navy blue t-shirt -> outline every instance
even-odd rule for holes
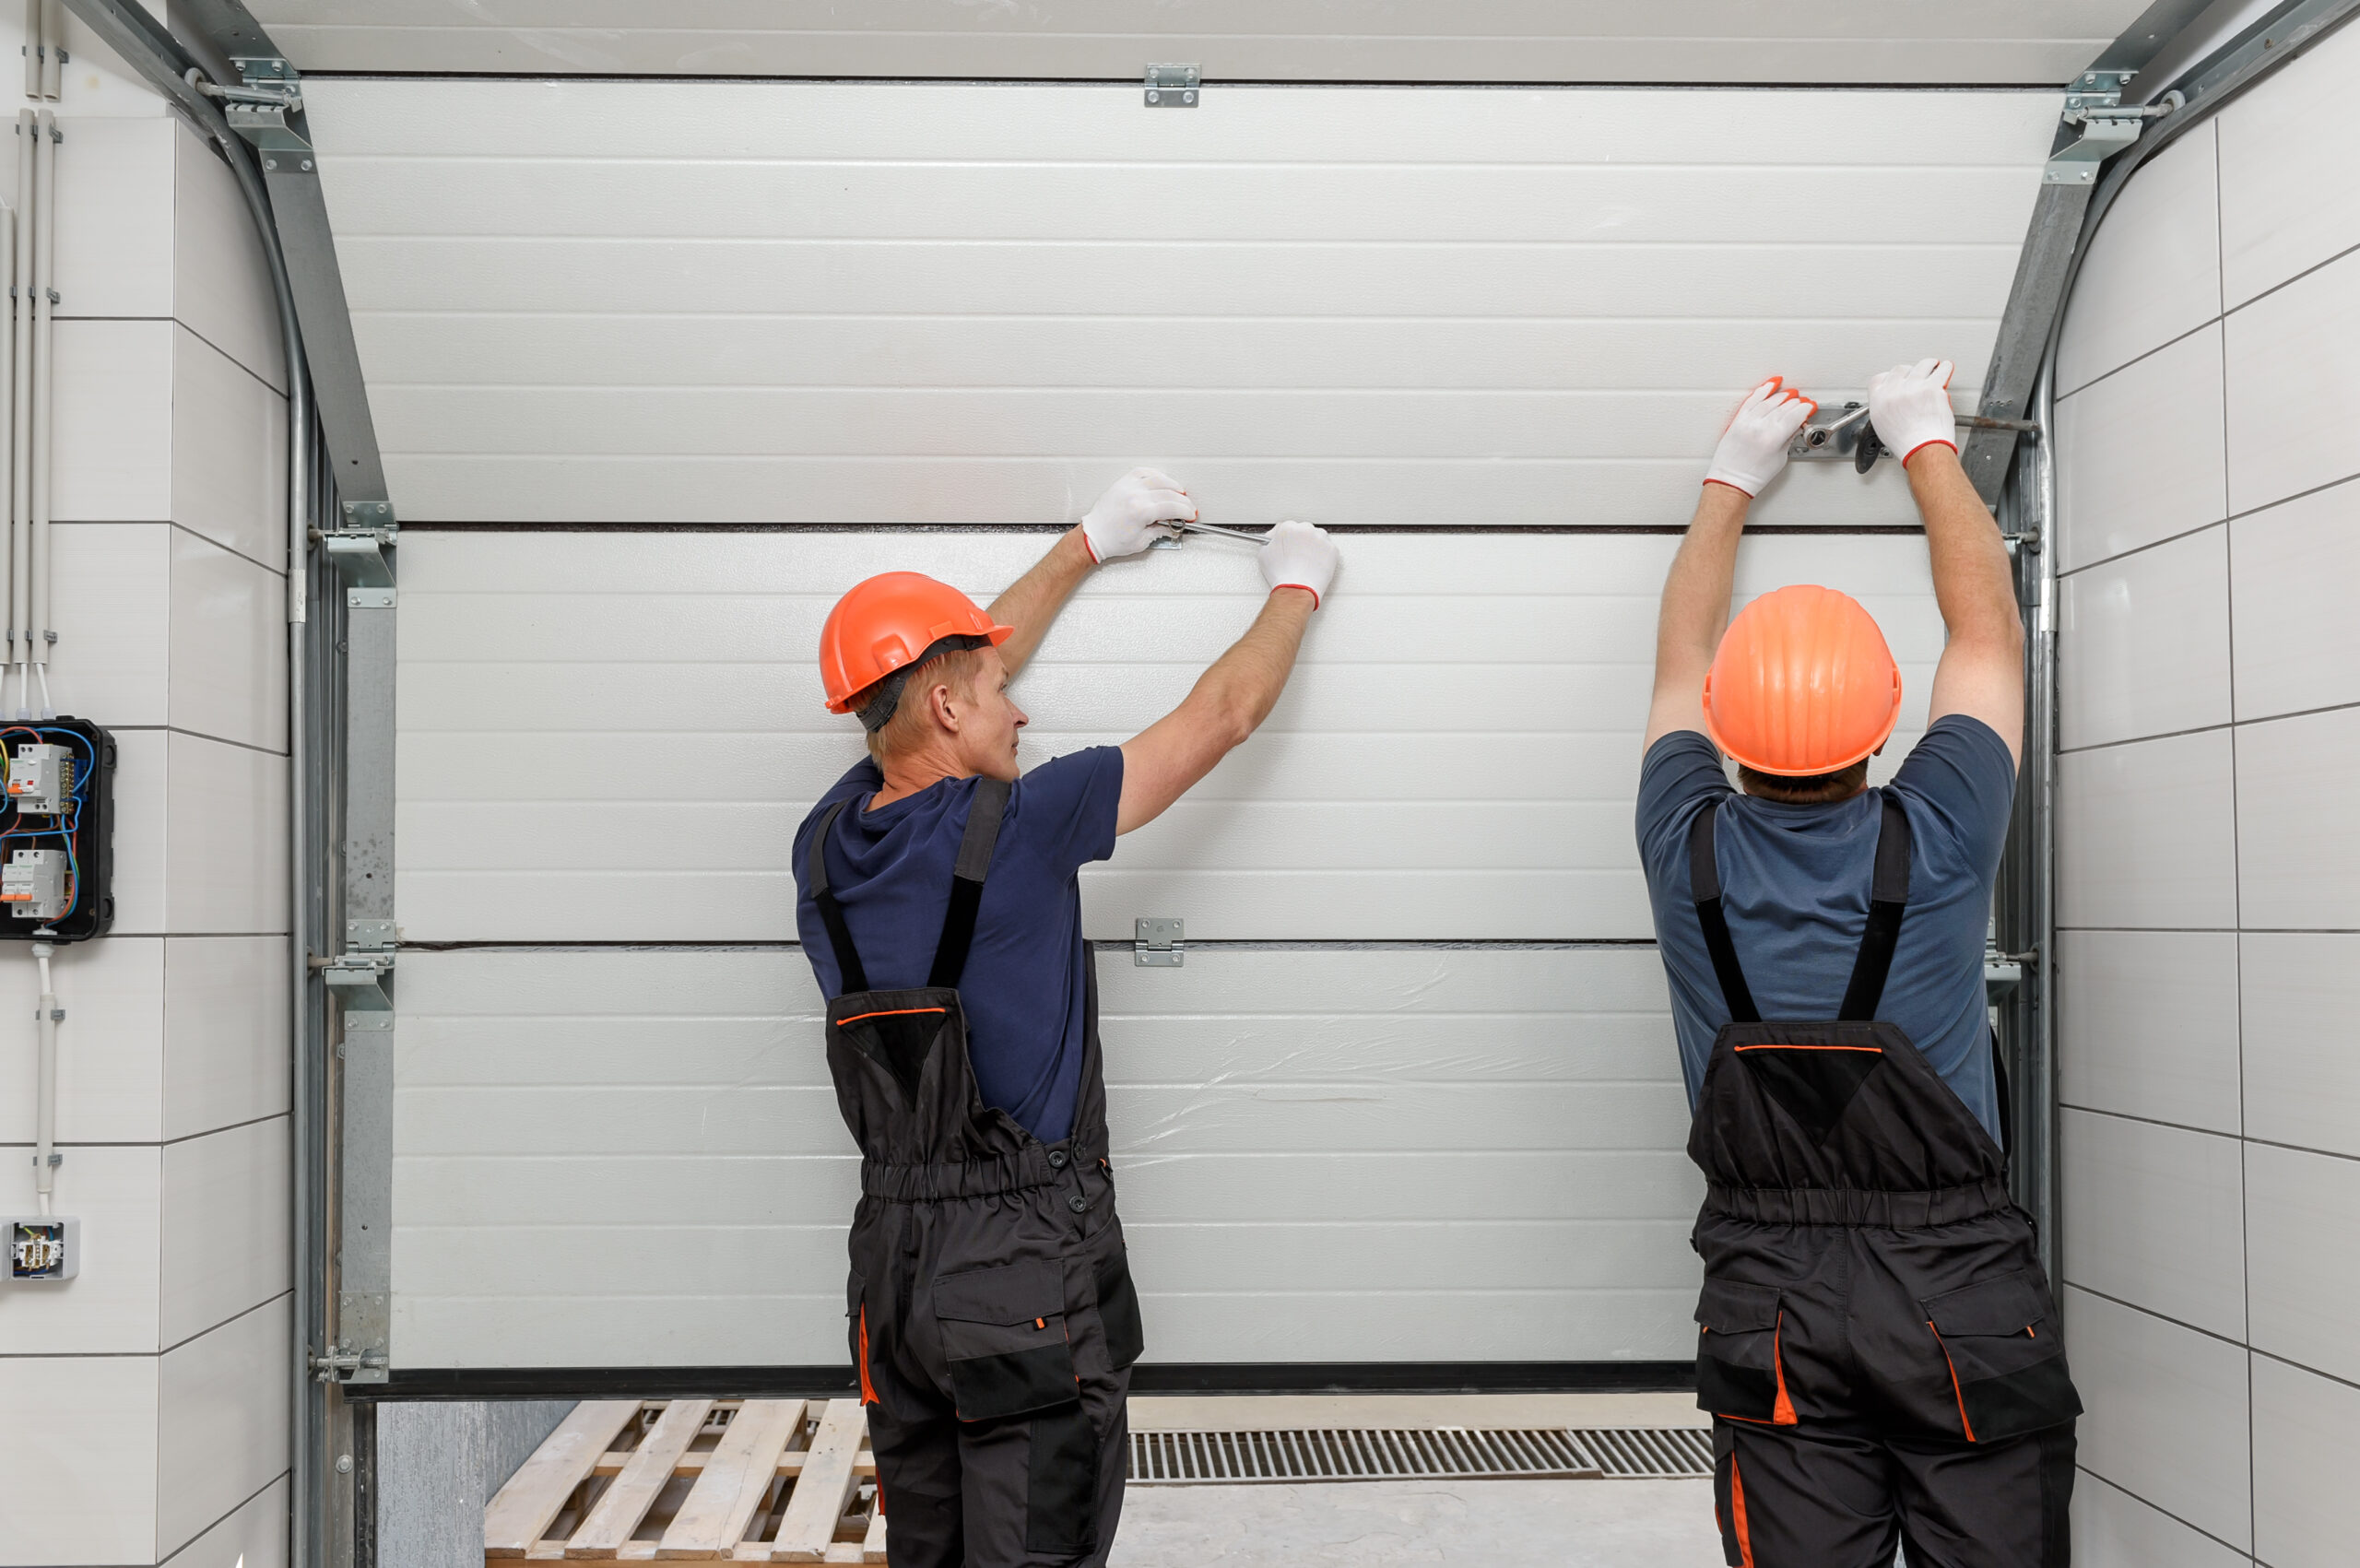
[[[1082,1071],[1089,956],[1082,937],[1077,873],[1081,865],[1111,856],[1115,844],[1124,763],[1119,748],[1102,746],[1058,757],[1021,777],[1012,789],[980,902],[975,935],[959,988],[968,1020],[970,1055],[984,1102],[1006,1112],[1042,1142],[1058,1143],[1069,1136]],[[830,788],[798,829],[793,844],[799,936],[823,995],[832,998],[843,991],[840,969],[806,877],[810,834],[829,804],[849,799],[825,847],[829,878],[872,989],[914,988],[926,985],[950,900],[957,856],[977,786],[975,778],[946,780],[871,812],[865,804],[884,784],[876,763],[863,760]]]
[[[1977,718],[1954,713],[1933,722],[1887,785],[1835,805],[1793,805],[1732,792],[1713,743],[1698,731],[1679,731],[1660,738],[1644,759],[1636,831],[1670,988],[1685,1083],[1693,1107],[1717,1031],[1730,1020],[1693,902],[1687,848],[1690,826],[1704,801],[1728,796],[1717,826],[1717,860],[1733,945],[1761,1014],[1767,1020],[1823,1020],[1835,1017],[1864,936],[1883,793],[1898,796],[1913,832],[1908,902],[1878,1017],[1901,1027],[1996,1140],[2000,1132],[1983,971],[1992,890],[2012,804],[2014,767],[2003,739]]]

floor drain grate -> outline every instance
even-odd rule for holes
[[[1596,1479],[1605,1472],[1576,1435],[1563,1429],[1300,1429],[1296,1430],[1133,1432],[1129,1438],[1129,1480],[1138,1485],[1460,1479]]]
[[[1710,1429],[1576,1429],[1569,1434],[1595,1457],[1608,1479],[1665,1479],[1711,1476],[1715,1465]]]

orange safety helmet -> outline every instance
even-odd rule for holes
[[[1013,634],[1013,627],[997,624],[960,590],[916,572],[893,572],[873,576],[847,591],[830,612],[820,633],[820,659],[828,712],[845,713],[854,696],[899,671],[903,677],[931,658],[947,652],[998,645]],[[858,715],[871,731],[887,723],[898,703],[901,683],[896,684]]]
[[[1842,592],[1813,585],[1790,585],[1754,599],[1728,626],[1707,675],[1702,698],[1707,729],[1716,745],[1744,766],[1772,776],[1809,776],[1836,772],[1871,755],[1885,742],[1897,724],[1902,700],[1901,676],[1876,621],[1859,603]]]

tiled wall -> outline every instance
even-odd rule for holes
[[[2360,1446],[2360,619],[2352,608],[2360,561],[2360,189],[2350,180],[2360,132],[2331,102],[2360,73],[2360,29],[2347,29],[2155,158],[2133,178],[2094,243],[2069,312],[2059,360],[2060,762],[2059,858],[2064,1282],[2076,1372],[2085,1400],[2075,1562],[2092,1568],[2208,1568],[2248,1562],[2302,1568],[2353,1561],[2345,1499]]]
[[[63,1287],[0,1289],[0,1563],[269,1568],[285,1561],[289,1366],[286,796],[284,371],[262,254],[227,168],[77,29],[60,105],[56,396],[54,691],[59,708],[103,723],[120,737],[114,933],[62,955],[58,1208],[87,1229],[81,1277]],[[20,942],[0,943],[0,1213],[31,1212],[33,965]],[[16,59],[14,21],[0,35],[0,54]]]

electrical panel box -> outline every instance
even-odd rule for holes
[[[6,765],[6,797],[21,816],[64,814],[74,794],[74,754],[68,747],[53,743],[23,741],[14,746]]]
[[[5,866],[0,867],[0,905],[5,905],[11,919],[53,922],[66,913],[68,890],[68,856],[63,849],[18,849],[11,852]]]
[[[0,1218],[0,1229],[6,1232],[7,1278],[11,1282],[29,1283],[57,1282],[73,1279],[78,1270],[81,1251],[78,1220],[68,1217]]]
[[[117,749],[112,736],[97,725],[70,717],[0,725],[0,938],[74,942],[102,935],[112,924],[112,785]]]

